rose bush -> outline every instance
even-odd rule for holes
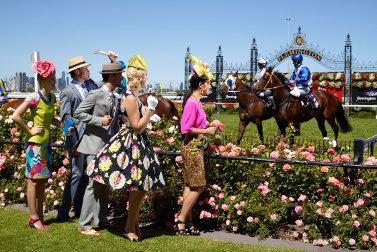
[[[280,230],[290,234],[291,238],[313,243],[318,246],[330,245],[334,247],[343,247],[371,249],[376,247],[377,178],[375,170],[362,170],[355,186],[346,188],[343,181],[343,169],[335,167],[294,164],[285,164],[277,162],[268,162],[241,161],[206,158],[205,162],[208,185],[193,208],[196,223],[201,229],[222,228],[228,231],[261,237],[279,237]],[[141,222],[154,222],[167,227],[173,227],[174,218],[178,217],[182,203],[183,183],[183,165],[181,156],[163,156],[161,161],[166,187],[160,190],[152,190],[147,193],[142,209]],[[310,161],[319,156],[323,162],[350,162],[350,156],[338,154],[331,148],[320,153],[315,152],[315,148],[305,143],[301,146],[290,146],[284,139],[273,142],[268,146],[257,143],[246,146],[237,146],[232,143],[222,144],[216,135],[207,138],[210,145],[209,153],[224,156],[244,156],[277,159],[302,160]],[[16,145],[1,145],[0,154],[0,199],[3,204],[26,203],[25,153],[24,146]],[[61,148],[54,148],[54,171],[53,176],[46,185],[46,208],[57,208],[61,202],[65,181],[69,173],[69,165],[65,150]],[[153,142],[156,151],[179,152],[182,138],[177,120],[168,121],[163,118],[160,123],[148,127],[149,134]],[[109,203],[111,214],[116,215],[127,214],[127,202],[129,193],[121,190],[111,190]],[[1,113],[2,140],[17,139],[22,142],[25,135],[8,120],[12,111],[3,111]],[[208,126],[212,124],[218,127],[220,133],[222,126],[221,122],[211,120],[211,108],[205,107],[209,121]],[[57,143],[62,143],[62,136],[59,130],[53,130],[52,140]],[[365,165],[376,165],[377,161],[373,156],[366,160]],[[23,118],[28,121],[29,112]]]

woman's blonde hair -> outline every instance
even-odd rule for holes
[[[146,75],[146,71],[132,67],[128,67],[126,71],[126,73],[128,81],[128,85],[130,89],[135,89],[140,87],[140,82],[141,84],[140,78],[142,78],[145,73]]]

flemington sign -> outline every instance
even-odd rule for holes
[[[314,52],[310,50],[302,49],[293,49],[295,50],[290,50],[284,53],[277,57],[277,59],[279,62],[295,54],[302,54],[307,55],[312,57],[318,61],[320,61],[322,60],[322,56],[321,56],[315,52]]]
[[[372,105],[377,105],[377,89],[369,89],[354,87],[352,87],[352,102],[353,104]]]

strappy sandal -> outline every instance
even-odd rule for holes
[[[180,220],[177,218],[175,221],[175,230],[177,235],[190,235],[190,233],[189,229],[185,228],[181,229],[179,229],[178,224],[185,224],[187,223]]]
[[[194,221],[186,221],[186,223],[190,223],[192,224],[188,229],[187,227],[188,231],[189,229],[190,235],[196,236],[200,235],[200,230],[194,227],[193,222]]]

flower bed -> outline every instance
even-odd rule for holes
[[[318,245],[331,245],[335,247],[375,248],[377,242],[376,235],[377,220],[375,214],[377,210],[376,191],[377,177],[374,170],[364,170],[355,187],[345,187],[342,181],[343,168],[304,165],[211,159],[205,159],[208,185],[195,206],[193,211],[200,228],[223,228],[229,231],[254,236],[263,237],[272,236],[277,237],[282,229],[293,238]],[[142,209],[142,222],[153,221],[171,228],[174,218],[178,217],[182,202],[183,184],[182,169],[182,158],[179,156],[174,159],[165,158],[163,170],[166,185],[165,189],[149,191]],[[210,153],[226,156],[246,156],[278,159],[314,160],[315,156],[314,147],[306,145],[294,147],[288,145],[284,140],[275,142],[268,146],[256,144],[252,146],[236,146],[231,143],[220,145],[219,134],[223,126],[219,121],[212,122],[219,130],[215,135],[207,138],[210,145]],[[0,161],[0,198],[5,204],[22,203],[26,202],[26,179],[24,173],[25,151],[23,146],[2,145]],[[63,150],[54,148],[54,172],[46,187],[46,208],[56,208],[60,204],[65,181],[69,173],[68,160]],[[148,130],[157,151],[179,151],[181,135],[175,121],[162,121]],[[9,120],[10,111],[2,111],[0,122],[2,129],[2,140],[11,140],[17,137],[20,142],[24,139],[24,134],[19,132]],[[109,203],[112,214],[121,215],[126,212],[128,193],[120,190],[112,190]],[[337,154],[332,148],[321,154],[327,162],[350,162],[349,156]],[[59,131],[54,131],[53,140],[58,143],[63,139]],[[377,164],[377,160],[371,156],[365,164]],[[208,107],[206,113],[211,114]],[[28,116],[28,112],[25,116],[26,122]]]
[[[344,73],[339,72],[337,73],[313,73],[312,76],[312,87],[315,88],[322,88],[326,90],[330,88],[340,89],[344,87],[345,83],[345,77]]]
[[[360,88],[371,88],[376,89],[377,87],[377,73],[362,73],[358,72],[353,74],[352,73],[351,79],[352,77],[352,86]]]

